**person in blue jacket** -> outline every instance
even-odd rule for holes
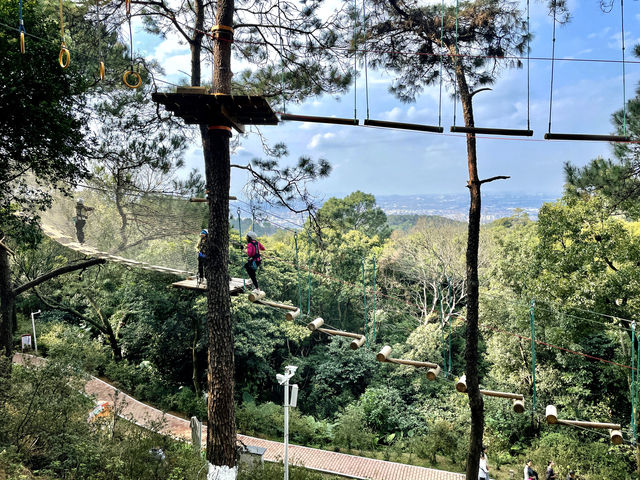
[[[197,283],[199,284],[204,281],[204,264],[206,260],[206,245],[208,237],[208,230],[204,228],[201,232],[199,240],[196,247],[198,258],[198,272]]]

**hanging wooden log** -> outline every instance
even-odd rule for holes
[[[307,328],[312,331],[314,331],[321,327],[324,323],[324,320],[319,317],[307,324]]]
[[[493,397],[513,399],[513,408],[516,413],[524,413],[524,396],[521,394],[506,392],[495,391],[480,389],[480,393],[485,396],[489,396]],[[456,390],[461,393],[467,393],[466,374],[463,374],[456,383]]]
[[[330,335],[347,337],[355,339],[350,345],[351,349],[355,350],[363,345],[365,340],[365,337],[359,334],[355,333],[338,330],[324,328],[320,328],[324,325],[324,320],[319,317],[307,324],[307,328],[312,331],[318,331]]]
[[[376,360],[380,362],[387,362],[392,349],[390,346],[386,345],[380,351],[376,356]]]
[[[561,424],[586,428],[605,429],[609,430],[611,442],[615,445],[620,445],[623,441],[621,430],[622,429],[620,424],[607,423],[603,422],[595,422],[576,420],[557,419],[557,408],[553,405],[547,405],[546,410],[546,419],[549,424]]]
[[[435,369],[438,365],[434,363],[413,360],[393,358],[389,356],[391,352],[391,347],[387,345],[383,347],[383,348],[376,356],[377,361],[381,362],[385,362],[406,365],[423,368],[431,368]]]
[[[545,414],[546,418],[548,424],[553,424],[557,423],[558,419],[557,418],[557,408],[553,405],[547,405]]]
[[[482,395],[494,397],[514,399],[515,400],[520,400],[524,401],[524,396],[520,394],[505,392],[486,390],[481,389],[480,392]]]
[[[440,366],[436,366],[436,368],[431,368],[428,370],[426,375],[428,380],[433,381],[435,380],[441,371],[441,367]]]
[[[362,347],[366,340],[365,336],[360,336],[359,338],[355,339],[351,342],[350,347],[352,350],[356,350],[361,347]]]
[[[297,310],[289,311],[286,314],[286,320],[288,321],[292,321],[297,318],[301,315],[301,313],[300,309],[295,309]]]
[[[610,432],[610,438],[613,444],[615,445],[619,445],[623,443],[622,431],[618,430],[610,429],[609,434]]]
[[[513,399],[513,409],[515,413],[523,413],[525,409],[524,404],[524,398],[522,399]]]
[[[264,291],[259,290],[257,291],[253,291],[249,293],[249,300],[254,303],[263,298],[267,295]]]
[[[569,425],[587,428],[606,429],[621,430],[621,425],[619,424],[608,423],[596,422],[583,421],[577,420],[571,420],[557,419],[556,423],[560,424]]]
[[[461,393],[465,393],[467,391],[466,378],[466,374],[463,374],[456,383],[456,390]]]

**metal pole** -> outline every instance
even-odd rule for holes
[[[41,309],[36,312],[32,312],[31,314],[32,324],[33,335],[34,345],[34,350],[36,354],[38,352],[37,347],[36,331],[35,326],[35,315],[41,313]]]
[[[289,428],[289,379],[287,374],[287,378],[284,385],[285,392],[284,395],[284,480],[289,480],[288,459]]]

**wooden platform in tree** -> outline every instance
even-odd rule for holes
[[[184,119],[186,124],[226,125],[234,128],[240,132],[244,132],[244,125],[277,125],[279,120],[275,113],[268,104],[264,97],[258,96],[213,94],[206,93],[205,87],[180,87],[177,93],[152,93],[152,99],[156,102],[162,104],[167,110]]]
[[[199,283],[196,277],[192,276],[185,280],[172,283],[172,287],[206,292],[207,288],[206,280]],[[244,280],[241,278],[236,278],[232,277],[229,282],[229,291],[230,295],[238,295],[244,291],[245,282],[247,288],[251,289],[253,286],[251,280]]]

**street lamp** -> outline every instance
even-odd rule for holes
[[[297,407],[298,385],[291,385],[291,396],[289,390],[290,385],[289,381],[294,375],[298,367],[296,366],[285,366],[285,375],[279,374],[275,375],[279,384],[284,386],[284,480],[289,480],[288,461],[288,447],[289,433],[288,429],[289,423],[289,407]]]
[[[37,341],[36,336],[35,321],[34,316],[41,313],[41,309],[36,312],[32,312],[31,314],[32,324],[33,335],[34,345],[34,350],[37,355]]]

